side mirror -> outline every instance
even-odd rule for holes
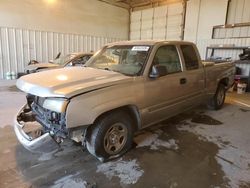
[[[167,75],[167,68],[165,66],[161,65],[154,65],[152,68],[151,72],[149,76],[151,78],[156,78]]]

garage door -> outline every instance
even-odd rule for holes
[[[153,8],[137,11],[131,12],[130,39],[132,40],[155,39],[182,40],[183,20],[183,15],[184,9],[182,3],[174,3],[176,4],[171,4]]]

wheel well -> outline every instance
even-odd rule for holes
[[[228,87],[229,79],[228,78],[224,78],[220,80],[219,84],[223,84],[224,86]]]
[[[126,113],[131,117],[134,130],[135,131],[139,130],[141,126],[141,122],[140,115],[138,109],[135,105],[125,105],[127,106],[122,106],[105,112],[100,115],[95,119],[94,123],[104,116],[108,114],[110,114],[115,111],[122,111]]]

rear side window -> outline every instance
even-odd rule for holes
[[[183,54],[184,59],[186,68],[188,70],[192,70],[197,69],[199,68],[199,64],[196,52],[195,51],[195,50],[192,45],[181,45],[181,49]]]

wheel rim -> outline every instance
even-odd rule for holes
[[[113,155],[117,154],[122,150],[124,146],[127,141],[127,135],[128,131],[126,126],[124,124],[120,123],[116,123],[112,125],[111,126],[106,133],[104,139],[104,148],[107,153],[111,155]]]
[[[223,89],[220,89],[217,96],[217,104],[219,105],[223,104],[225,94]]]

